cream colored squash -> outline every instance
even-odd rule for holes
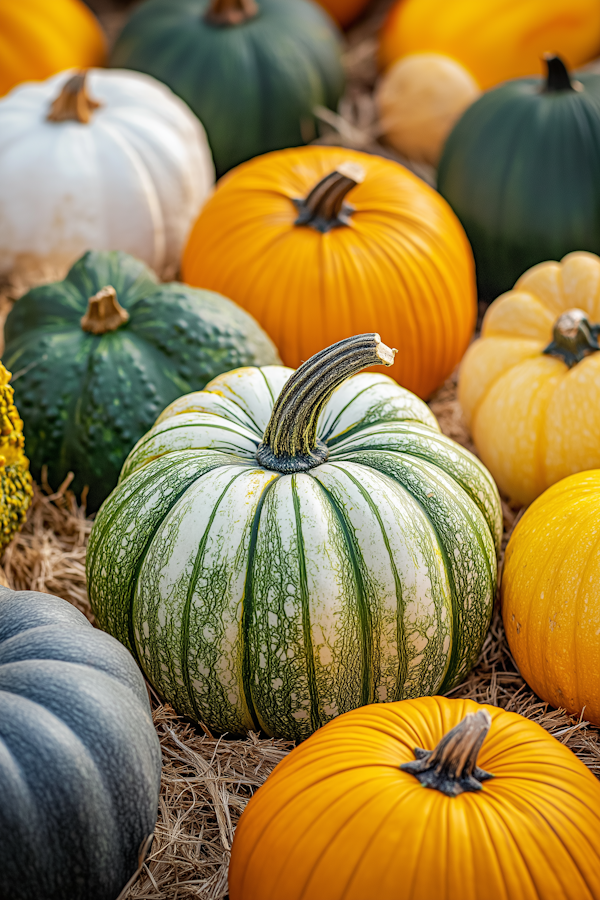
[[[419,53],[406,56],[394,64],[380,80],[376,94],[376,99],[383,133],[391,145],[408,158],[437,166],[446,139],[455,123],[462,114],[480,95],[481,91],[473,76],[459,63],[450,57],[434,53]]]
[[[519,504],[528,504],[554,483],[571,474],[600,467],[600,257],[588,252],[573,252],[560,262],[543,262],[524,273],[513,288],[491,304],[483,321],[481,338],[472,344],[462,361],[458,395],[480,456],[503,492]]]
[[[203,126],[180,99],[155,79],[138,73],[92,69],[85,76],[75,70],[64,71],[44,82],[20,85],[0,102],[0,274],[28,268],[40,269],[49,262],[66,268],[87,250],[123,250],[146,262],[164,278],[173,277],[178,270],[181,251],[191,225],[214,184],[214,169]]]

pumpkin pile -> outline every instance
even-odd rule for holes
[[[109,47],[96,17],[81,0],[0,0],[0,278],[8,285],[0,382],[0,553],[25,523],[36,480],[57,497],[69,487],[93,519],[86,555],[87,589],[96,630],[65,600],[35,591],[0,587],[0,896],[20,900],[123,900],[148,859],[159,812],[160,749],[145,686],[201,733],[234,739],[258,732],[298,744],[245,807],[233,844],[228,889],[231,900],[558,900],[600,900],[600,786],[584,763],[537,724],[511,711],[445,696],[465,682],[486,645],[497,592],[510,653],[537,697],[581,720],[572,728],[600,725],[600,530],[600,74],[574,70],[600,53],[600,10],[593,0],[455,0],[395,0],[371,44],[370,107],[375,118],[367,139],[348,117],[366,118],[351,67],[360,54],[340,29],[370,17],[366,0],[148,0],[127,11]],[[427,402],[460,365],[458,397],[477,455],[443,433]],[[528,506],[508,542],[499,586],[504,512]],[[225,896],[225,876],[210,895]]]

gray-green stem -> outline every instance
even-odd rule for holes
[[[348,378],[373,365],[392,365],[396,351],[383,344],[378,333],[369,333],[345,339],[316,354],[298,368],[284,386],[276,401],[269,421],[256,455],[258,462],[266,468],[285,473],[306,471],[326,461],[330,452],[325,443],[316,438],[319,416],[335,389]]]
[[[426,787],[436,789],[448,796],[454,797],[464,792],[477,791],[482,789],[482,782],[494,777],[477,766],[477,757],[491,724],[491,718],[487,710],[483,709],[467,716],[443,737],[433,751],[428,751],[421,748],[414,748],[416,760],[400,765],[400,769],[413,775]]]
[[[558,318],[553,329],[553,340],[542,353],[561,359],[570,369],[586,357],[600,350],[598,339],[600,335],[600,325],[591,325],[585,312],[576,308],[567,311]]]

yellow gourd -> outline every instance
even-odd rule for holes
[[[23,423],[19,416],[13,401],[14,389],[8,384],[12,374],[0,362],[0,555],[25,520],[27,511],[33,495],[32,480],[29,471],[29,462],[24,454]]]
[[[570,68],[581,65],[600,53],[600,4],[595,0],[465,0],[454,0],[445,3],[438,0],[399,0],[392,9],[381,32],[380,63],[385,68],[408,53],[431,52],[446,54],[457,60],[469,70],[482,88],[486,89],[508,79],[540,74],[542,55],[548,51],[559,54]]]
[[[525,680],[543,700],[600,726],[600,539],[599,517],[600,503],[600,469],[576,474],[559,482],[537,499],[518,523],[506,550],[502,586],[502,610],[505,628],[511,652]]]
[[[518,504],[529,504],[550,485],[573,473],[600,467],[600,302],[600,258],[593,253],[577,252],[566,255],[561,262],[545,262],[526,271],[513,288],[491,304],[483,320],[481,338],[470,346],[460,367],[459,398],[480,457],[491,472],[501,491]]]
[[[383,133],[388,142],[401,153],[410,159],[437,166],[445,141],[453,126],[465,109],[475,101],[481,92],[475,80],[465,68],[449,57],[433,53],[419,53],[409,55],[396,62],[382,78],[377,88],[376,99]]]

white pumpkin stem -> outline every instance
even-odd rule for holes
[[[589,321],[585,312],[576,308],[563,313],[557,320],[553,329],[553,341],[543,350],[544,354],[561,359],[570,369],[586,357],[600,350],[598,339],[600,335],[600,325],[590,325]]]
[[[119,304],[115,289],[111,286],[106,286],[89,298],[87,311],[80,321],[81,329],[96,335],[100,335],[117,329],[129,321],[129,313]]]
[[[350,216],[354,209],[351,205],[344,202],[346,196],[351,189],[364,181],[365,175],[364,169],[356,163],[349,162],[341,164],[336,170],[321,179],[304,199],[293,201],[299,211],[299,215],[294,224],[298,226],[308,225],[323,233],[333,228],[350,224]]]
[[[483,781],[494,777],[476,765],[479,752],[491,725],[491,716],[484,708],[475,714],[469,714],[443,737],[433,751],[428,751],[418,747],[414,748],[416,760],[400,765],[400,769],[414,775],[424,786],[436,789],[449,796],[454,797],[464,792],[481,790]]]
[[[86,80],[87,72],[82,71],[71,77],[64,85],[60,94],[53,102],[47,117],[48,121],[56,122],[71,121],[87,124],[91,119],[92,113],[103,104],[91,98],[87,92]]]
[[[255,0],[211,0],[208,8],[204,16],[204,21],[208,24],[219,27],[224,27],[240,25],[259,14],[259,8]]]
[[[392,365],[397,351],[383,344],[378,334],[370,333],[355,336],[345,339],[316,354],[298,368],[284,386],[275,403],[271,417],[256,455],[260,464],[266,468],[286,473],[305,471],[323,463],[330,453],[325,443],[317,439],[317,429],[319,416],[335,389],[348,378],[373,365]]]

